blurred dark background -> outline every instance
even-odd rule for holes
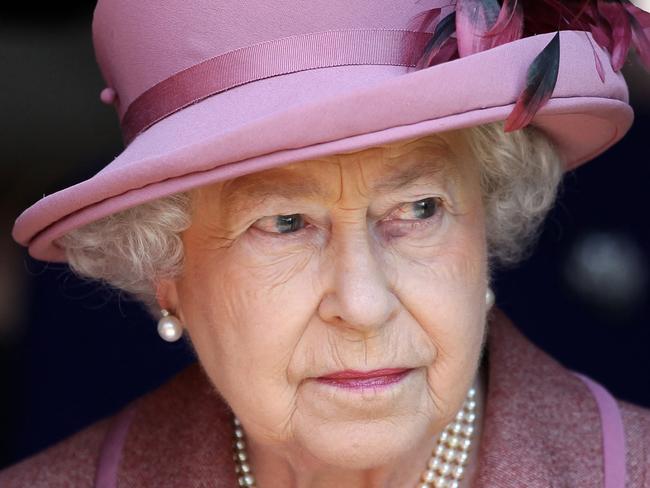
[[[114,109],[99,102],[99,93],[104,86],[95,62],[91,39],[91,19],[95,1],[34,4],[14,2],[12,9],[0,7],[0,130],[2,157],[0,164],[0,348],[0,468],[40,450],[119,408],[159,384],[194,359],[184,345],[164,343],[157,335],[155,325],[140,306],[124,297],[73,277],[64,266],[35,261],[9,237],[13,221],[21,211],[41,197],[89,177],[123,150]],[[636,122],[629,134],[606,154],[566,176],[560,199],[548,219],[534,255],[516,269],[499,273],[495,288],[498,305],[510,315],[528,337],[567,366],[593,377],[622,399],[650,407],[650,238],[649,199],[650,166],[647,139],[650,129],[650,75],[632,61],[624,68],[636,114]]]

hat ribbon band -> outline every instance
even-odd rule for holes
[[[335,30],[297,35],[264,42],[227,52],[201,62],[176,73],[146,90],[131,103],[124,114],[121,123],[124,142],[127,146],[138,134],[167,116],[207,97],[243,84],[267,78],[311,69],[349,65],[380,65],[415,66],[428,40],[432,37],[432,33],[401,30],[371,29],[351,29],[347,30]]]

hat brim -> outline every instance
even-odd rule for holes
[[[479,53],[421,70],[396,66],[344,66],[303,71],[246,84],[207,98],[161,120],[139,135],[123,152],[93,177],[41,199],[18,217],[13,230],[14,240],[28,247],[30,255],[39,260],[65,262],[64,251],[52,241],[67,232],[108,215],[154,199],[199,186],[298,161],[319,158],[434,133],[505,120],[525,84],[527,69],[554,33],[526,38]],[[552,98],[537,114],[532,124],[546,132],[563,156],[568,171],[600,154],[622,138],[633,122],[633,112],[628,102],[628,89],[622,74],[612,71],[609,57],[585,32],[562,31],[560,69]],[[594,49],[606,72],[602,82],[595,68]]]

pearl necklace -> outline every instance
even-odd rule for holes
[[[475,388],[470,388],[463,406],[456,416],[454,421],[447,425],[438,438],[436,446],[421,477],[421,481],[416,488],[458,488],[468,460],[476,416]],[[233,459],[235,463],[235,469],[240,487],[257,487],[256,482],[249,464],[243,428],[238,418],[233,415]]]

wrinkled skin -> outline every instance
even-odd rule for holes
[[[179,316],[212,383],[242,421],[258,486],[387,487],[415,486],[435,445],[435,436],[455,417],[471,384],[479,386],[479,409],[483,403],[484,387],[478,367],[485,336],[487,272],[485,220],[477,161],[472,160],[461,133],[453,133],[342,154],[318,160],[304,161],[200,188],[193,193],[193,225],[182,235],[185,251],[185,270],[179,279],[159,280],[158,303]],[[387,390],[351,392],[316,382],[314,377],[346,369],[369,370],[388,367],[415,367],[405,379]],[[476,464],[479,438],[474,438],[470,469]]]

